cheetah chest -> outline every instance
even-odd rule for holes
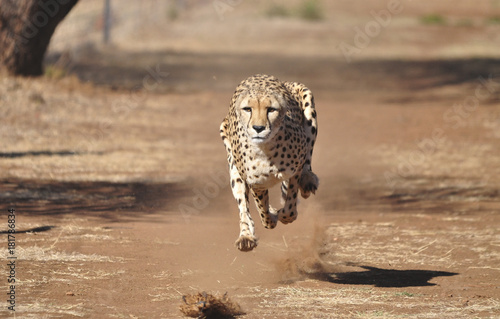
[[[245,159],[239,162],[241,167],[238,167],[241,175],[244,176],[248,185],[254,188],[258,188],[267,189],[283,181],[288,179],[301,172],[306,158],[307,150],[305,147],[305,134],[303,130],[298,129],[296,130],[284,130],[279,132],[269,143],[263,144],[253,144],[247,141],[249,148]]]

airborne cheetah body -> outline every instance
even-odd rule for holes
[[[312,93],[304,85],[294,82],[281,82],[274,77],[265,75],[255,75],[241,82],[233,95],[228,114],[221,124],[220,133],[226,148],[233,194],[238,203],[240,218],[240,235],[235,245],[242,251],[249,251],[257,246],[254,223],[249,212],[249,192],[253,194],[262,223],[265,227],[271,229],[275,227],[278,220],[285,224],[292,222],[297,218],[297,195],[300,188],[301,196],[306,198],[318,188],[318,179],[311,169],[311,157],[317,133],[316,113]],[[280,182],[284,207],[278,210],[269,206],[268,189]]]

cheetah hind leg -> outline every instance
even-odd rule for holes
[[[301,196],[305,199],[306,199],[312,194],[310,193],[315,194],[315,193],[318,188],[319,184],[319,180],[317,176],[310,170],[303,170],[301,176],[299,180],[299,187],[301,194]]]

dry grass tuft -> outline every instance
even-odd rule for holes
[[[227,293],[222,296],[207,294],[206,291],[192,295],[187,295],[183,296],[183,303],[180,307],[180,311],[186,316],[196,318],[233,318],[236,316],[244,314],[239,304],[232,301],[227,297]]]

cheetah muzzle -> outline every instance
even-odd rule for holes
[[[297,195],[299,191],[303,198],[307,198],[317,190],[319,181],[311,169],[311,159],[317,134],[317,117],[312,92],[302,84],[295,82],[282,82],[273,76],[263,75],[255,75],[241,82],[236,89],[231,101],[228,114],[221,124],[220,133],[226,149],[230,173],[230,181],[233,194],[238,204],[240,219],[240,235],[235,244],[242,251],[252,251],[257,245],[257,239],[255,235],[255,226],[249,211],[249,192],[254,199],[264,228],[273,229],[280,220],[284,225],[293,222],[297,217]],[[269,205],[269,189],[280,182],[283,207],[277,210]]]

